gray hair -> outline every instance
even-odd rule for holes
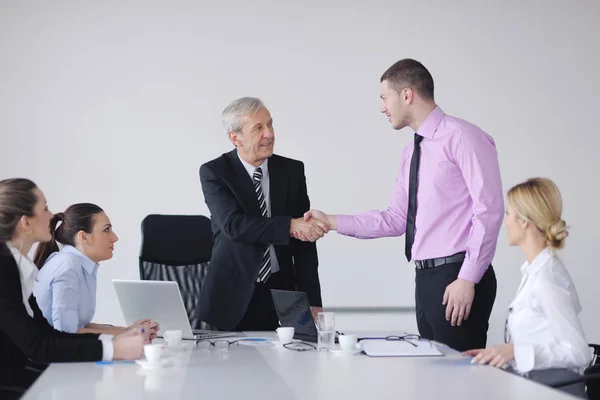
[[[265,107],[263,103],[260,99],[252,97],[243,97],[232,102],[222,111],[222,121],[227,133],[230,132],[242,132],[242,118],[249,113],[255,113]]]

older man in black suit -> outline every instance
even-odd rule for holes
[[[279,324],[269,289],[296,290],[306,292],[314,314],[322,307],[316,246],[314,242],[329,230],[327,223],[315,219],[304,222],[303,213],[310,209],[303,163],[273,154],[274,140],[273,118],[260,99],[246,97],[234,101],[222,112],[223,122],[235,149],[201,166],[200,179],[205,200],[211,214],[214,243],[210,267],[204,283],[198,308],[198,315],[200,319],[220,329],[241,331],[274,330]],[[309,241],[303,242],[293,238],[294,232],[303,234]]]

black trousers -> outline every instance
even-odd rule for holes
[[[469,318],[459,326],[451,326],[451,322],[445,319],[446,307],[442,304],[443,296],[447,286],[457,279],[462,263],[452,263],[433,268],[416,270],[416,317],[420,336],[430,340],[434,340],[447,345],[456,350],[461,351],[486,347],[489,318],[495,301],[497,285],[495,274],[491,265],[490,265],[479,283],[475,285],[475,294]]]
[[[271,274],[266,283],[255,283],[255,289],[245,314],[240,322],[235,329],[237,331],[271,331],[276,330],[279,326],[279,319],[276,312],[270,289],[294,290],[293,284],[286,284],[281,274],[279,272]]]

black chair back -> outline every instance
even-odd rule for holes
[[[202,286],[209,264],[212,251],[212,235],[210,219],[204,216],[194,215],[161,215],[154,214],[146,216],[142,222],[142,241],[139,259],[140,280],[150,280],[173,281],[178,283],[192,329],[212,329],[208,325],[196,319],[196,311]]]
[[[589,399],[600,400],[600,345],[596,344],[588,344],[594,351],[594,356],[591,363],[591,366],[587,368],[584,374],[587,378],[587,394]]]
[[[590,342],[589,347],[593,349],[594,353],[593,352],[594,355],[592,360],[589,366],[600,365],[600,345],[596,344],[591,344]]]
[[[600,400],[600,345],[596,344],[589,344],[589,347],[594,350],[594,355],[590,364],[590,366],[585,369],[583,376],[559,383],[551,386],[555,388],[560,388],[579,383],[585,383],[587,398],[591,400]]]

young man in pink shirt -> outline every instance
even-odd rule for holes
[[[471,123],[446,115],[434,100],[434,85],[432,76],[422,64],[412,59],[404,59],[391,66],[381,77],[382,110],[396,131],[409,126],[414,133],[414,141],[407,145],[402,154],[398,176],[394,187],[390,206],[384,211],[370,211],[355,215],[329,215],[317,210],[310,210],[304,217],[327,221],[331,228],[341,234],[358,238],[373,238],[406,235],[405,254],[408,261],[414,261],[416,268],[416,314],[419,331],[422,337],[444,343],[460,351],[486,347],[488,322],[496,294],[496,278],[491,265],[504,212],[503,195],[497,154],[493,138]]]

